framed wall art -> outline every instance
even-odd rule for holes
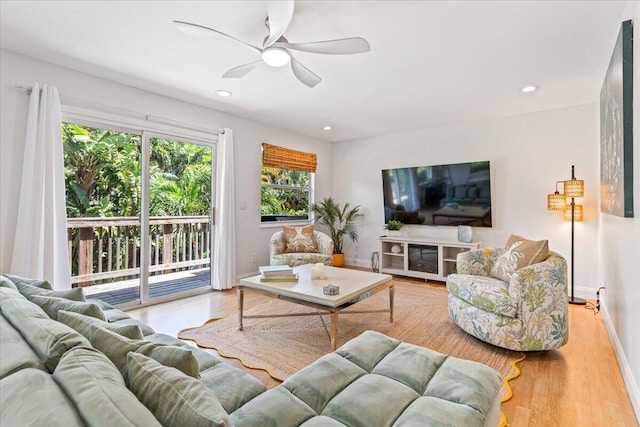
[[[600,95],[600,148],[601,212],[623,217],[634,218],[633,195],[633,78],[633,22],[629,20],[622,23],[611,58]]]

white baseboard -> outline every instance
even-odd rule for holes
[[[615,352],[616,356],[627,391],[636,415],[637,420],[640,424],[640,390],[637,382],[634,377],[612,322],[607,309],[605,300],[601,298],[601,310],[600,312],[602,316]]]

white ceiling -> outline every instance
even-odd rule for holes
[[[372,47],[370,53],[342,56],[295,53],[295,57],[324,80],[313,89],[298,82],[287,67],[273,68],[263,65],[241,79],[221,79],[221,75],[229,68],[260,59],[252,50],[222,36],[195,38],[178,31],[171,20],[183,20],[208,26],[258,46],[265,36],[266,2],[262,1],[0,1],[0,27],[1,47],[85,72],[329,141],[339,141],[596,102],[622,18],[623,1],[298,1],[290,27],[284,35],[293,43],[359,36],[366,38]],[[518,90],[527,84],[540,85],[540,91],[525,95]],[[229,89],[234,95],[224,99],[215,94],[216,89]],[[335,130],[327,132],[320,128],[330,124]]]

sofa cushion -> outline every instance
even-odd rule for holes
[[[447,278],[446,286],[450,293],[471,304],[484,310],[510,317],[515,317],[517,312],[518,303],[518,299],[510,295],[508,282],[492,277],[458,274],[454,274]]]
[[[271,261],[271,265],[288,265],[293,267],[305,264],[311,264],[322,263],[326,265],[332,265],[333,259],[331,255],[319,253],[287,253],[285,254],[281,254],[273,255]]]
[[[491,276],[504,281],[509,282],[513,273],[518,270],[524,267],[544,261],[549,255],[548,240],[534,241],[528,240],[522,237],[512,234],[508,239],[505,251],[497,258],[491,270]]]
[[[143,334],[139,326],[134,324],[130,325],[126,325],[112,324],[93,317],[83,315],[83,314],[61,310],[58,313],[58,320],[77,331],[81,331],[86,324],[99,326],[123,336],[130,339],[134,339],[143,340]]]
[[[36,287],[23,283],[17,283],[16,286],[20,292],[22,294],[29,299],[32,295],[43,296],[57,297],[61,298],[74,301],[84,302],[85,300],[83,293],[82,288],[74,288],[66,290],[54,291]]]
[[[52,375],[56,381],[74,403],[86,424],[92,426],[104,426],[109,425],[126,427],[143,426],[161,426],[150,411],[146,408],[126,386],[120,372],[106,356],[95,349],[91,348],[76,347],[64,354]]]
[[[213,391],[227,413],[231,413],[250,401],[257,396],[266,391],[265,385],[254,377],[242,370],[234,367],[227,363],[220,362],[208,368],[200,373],[200,381],[208,388]]]
[[[26,368],[0,380],[0,394],[1,422],[2,426],[32,426],[65,427],[86,426],[72,403],[51,375],[43,371],[36,369]]]
[[[11,280],[14,284],[23,283],[32,286],[44,289],[51,290],[53,289],[52,285],[46,280],[32,279],[13,275],[9,274],[5,274],[4,276]]]
[[[6,288],[0,288],[0,310],[5,317],[22,336],[43,362],[49,372],[53,372],[61,356],[68,350],[78,345],[89,346],[89,342],[81,335],[67,326],[51,319],[47,315],[39,306],[27,300],[17,291]]]
[[[199,377],[199,367],[198,362],[191,350],[177,346],[158,344],[140,340],[131,340],[97,325],[86,322],[82,322],[77,325],[78,331],[88,339],[92,346],[101,351],[114,363],[127,383],[128,383],[127,367],[127,354],[130,352],[137,352],[149,356],[164,365],[176,368],[188,375],[197,378]]]
[[[157,362],[141,354],[132,353],[128,354],[128,366],[131,389],[145,406],[150,409],[163,426],[172,427],[182,427],[186,426],[195,427],[215,426],[224,427],[232,425],[228,415],[223,408],[214,393],[199,381],[186,375],[175,369],[163,366]]]
[[[313,228],[313,225],[306,225],[308,226],[295,227],[283,226],[283,231],[285,238],[285,253],[297,253],[301,252],[306,253],[318,253],[318,250]]]
[[[67,311],[76,312],[102,320],[106,320],[105,316],[101,308],[96,303],[73,301],[62,298],[49,296],[31,295],[28,298],[43,309],[52,319],[57,320],[59,311]]]
[[[21,335],[1,314],[0,317],[0,379],[22,369],[31,368],[46,370],[43,363],[38,356]]]

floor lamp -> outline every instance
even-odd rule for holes
[[[556,192],[548,195],[548,210],[560,210],[564,211],[564,220],[571,221],[571,295],[568,302],[572,304],[582,305],[586,304],[586,300],[575,297],[574,292],[574,229],[575,222],[579,222],[583,221],[583,206],[575,204],[575,198],[584,196],[584,181],[576,179],[575,174],[575,166],[571,165],[571,179],[569,180],[556,182]],[[558,193],[558,183],[563,182],[564,193]],[[566,204],[569,197],[571,200],[570,204]]]

